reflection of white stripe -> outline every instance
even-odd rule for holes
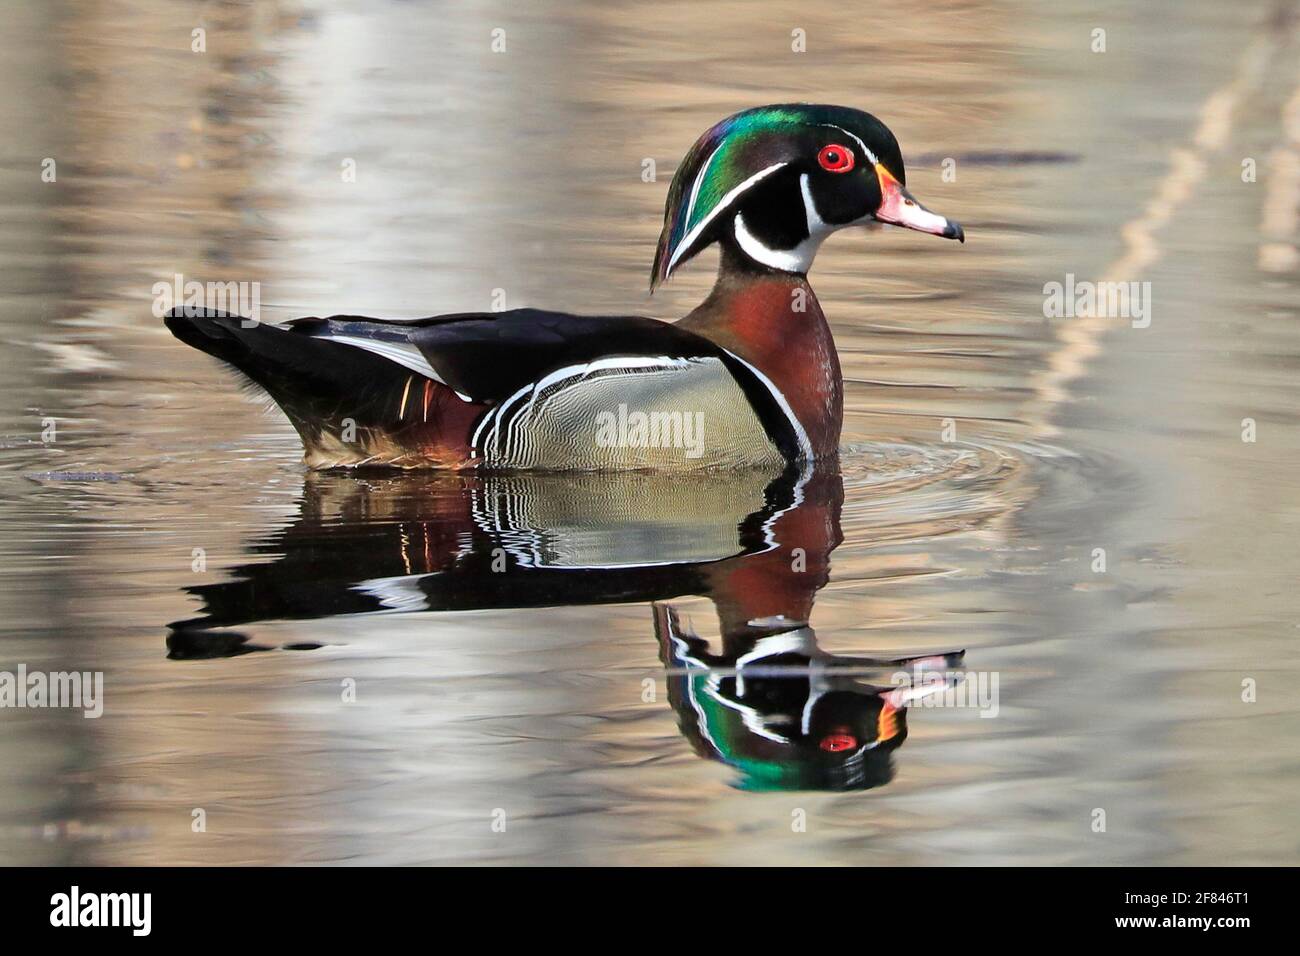
[[[744,667],[754,661],[783,654],[794,653],[810,657],[816,653],[816,645],[812,629],[805,626],[799,628],[764,637],[757,642],[753,650],[737,658],[734,670],[737,694],[742,697],[744,693]]]
[[[764,538],[770,549],[778,545],[775,535],[775,524],[785,514],[795,509],[804,502],[803,489],[811,478],[814,471],[814,461],[810,458],[803,462],[800,476],[797,481],[791,495],[791,502],[789,506],[776,512],[767,519],[763,525]]]
[[[720,754],[723,750],[712,734],[705,711],[696,694],[696,680],[702,677],[705,691],[712,698],[726,708],[738,712],[744,725],[752,732],[778,743],[789,744],[790,739],[767,729],[762,715],[752,708],[725,697],[720,692],[721,678],[716,669],[692,654],[687,640],[676,632],[672,625],[672,618],[665,608],[665,617],[668,627],[668,638],[677,648],[677,657],[687,664],[684,681],[688,699],[697,716],[697,726],[701,733]],[[692,666],[706,673],[699,675],[692,673]]]
[[[712,735],[704,709],[697,696],[695,675],[689,673],[690,664],[695,664],[699,669],[708,672],[709,666],[691,653],[688,641],[677,633],[674,627],[674,616],[669,608],[664,608],[664,617],[668,639],[677,649],[677,658],[686,662],[688,672],[685,676],[684,683],[687,696],[691,706],[697,716],[697,726],[701,733],[713,746],[715,750],[722,752],[718,742]]]
[[[689,233],[680,242],[671,256],[666,272],[671,272],[680,258],[690,247],[707,226],[723,211],[727,208],[738,195],[762,179],[779,169],[785,167],[788,163],[780,162],[769,166],[752,175],[727,193]]]
[[[378,599],[385,608],[395,611],[416,611],[428,609],[427,596],[419,588],[419,582],[430,575],[410,575],[371,579],[352,586],[352,590],[368,594]]]
[[[792,741],[787,737],[767,728],[767,719],[754,708],[722,695],[720,685],[727,669],[715,668],[691,654],[688,642],[674,631],[669,617],[668,637],[678,648],[677,657],[686,663],[685,684],[689,700],[698,717],[697,725],[705,737],[720,751],[718,743],[711,734],[705,712],[696,695],[696,679],[702,676],[705,692],[725,708],[739,713],[744,726],[754,733],[778,743],[788,744]],[[767,640],[773,640],[776,646],[793,651],[807,646],[801,638],[788,638],[783,634]],[[738,661],[734,672],[737,695],[744,693]],[[695,669],[702,670],[704,674],[691,673]],[[782,653],[782,649],[765,653]],[[811,639],[811,629],[805,629]]]
[[[706,691],[721,705],[740,714],[742,723],[753,733],[779,743],[787,744],[791,742],[788,737],[768,729],[766,725],[767,719],[755,708],[744,704],[739,701],[723,696],[721,692],[721,676],[712,671],[705,683]]]
[[[728,350],[723,349],[727,354],[750,370],[765,386],[781,408],[795,432],[800,451],[801,457],[806,460],[812,460],[814,456],[810,441],[803,427],[793,412],[785,397],[770,379],[753,365]]]

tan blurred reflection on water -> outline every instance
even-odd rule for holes
[[[1085,16],[1034,3],[695,3],[642,4],[88,3],[14,5],[0,43],[0,320],[2,324],[0,668],[104,670],[107,701],[100,721],[61,711],[0,711],[0,858],[8,862],[174,863],[503,861],[673,863],[1295,863],[1296,621],[1298,278],[1278,255],[1277,179],[1298,84],[1294,3],[1105,5]],[[264,319],[346,312],[401,316],[486,309],[499,289],[509,304],[680,317],[709,289],[708,255],[650,299],[648,269],[672,166],[703,128],[737,108],[787,99],[838,102],[874,111],[900,136],[914,193],[967,227],[964,248],[897,231],[834,237],[811,277],[836,331],[848,385],[841,533],[811,617],[823,650],[894,658],[967,648],[966,667],[1001,677],[998,718],[948,708],[913,712],[892,783],[865,793],[748,793],[728,787],[729,769],[693,755],[668,706],[647,603],[257,620],[239,629],[260,646],[324,645],[195,661],[167,659],[166,624],[196,613],[183,587],[222,582],[234,566],[285,559],[295,526],[325,534],[429,518],[413,487],[305,480],[289,425],[258,410],[211,361],[173,341],[150,314],[153,284],[174,277],[261,282]],[[1137,263],[1156,291],[1151,329],[1044,319],[1042,285]],[[533,523],[572,528],[582,498],[531,514]],[[1242,183],[1242,157],[1261,160],[1260,182]],[[1088,49],[1095,25],[1108,27],[1108,52]],[[808,832],[791,832],[791,810],[807,810]],[[506,30],[506,53],[490,52],[490,30]],[[44,158],[57,161],[57,183],[40,181]],[[357,703],[339,703],[346,679],[357,681]],[[1107,833],[1092,832],[1093,809],[1106,809]],[[1241,441],[1242,419],[1257,422],[1258,441]],[[791,52],[793,29],[806,31],[807,53]],[[58,441],[41,442],[42,420],[53,417]],[[206,53],[191,52],[193,29],[206,30]],[[491,831],[493,809],[507,811],[506,833]],[[702,628],[709,605],[686,598]]]

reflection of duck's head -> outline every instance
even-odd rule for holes
[[[721,654],[710,654],[707,643],[682,625],[675,609],[660,604],[656,608],[656,631],[667,671],[669,700],[678,716],[682,731],[701,755],[724,762],[740,771],[739,788],[758,790],[824,789],[833,790],[867,789],[887,782],[892,776],[891,752],[906,739],[906,714],[891,698],[891,688],[862,683],[861,660],[836,658],[818,649],[813,628],[792,621],[752,622],[747,637],[723,641],[730,648]]]
[[[814,631],[805,624],[779,619],[749,621],[742,633],[723,634],[723,653],[711,654],[707,642],[683,626],[675,609],[662,603],[655,608],[656,631],[668,677],[668,694],[683,732],[701,755],[726,763],[741,772],[736,786],[751,790],[864,790],[887,783],[893,776],[892,753],[907,738],[906,699],[917,696],[894,685],[876,686],[862,679],[870,675],[885,679],[900,668],[957,667],[962,655],[884,660],[829,655],[818,647]]]

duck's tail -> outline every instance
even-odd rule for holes
[[[308,464],[318,468],[375,465],[414,467],[457,465],[468,455],[464,440],[470,418],[480,409],[465,406],[450,388],[376,353],[311,334],[311,319],[278,326],[215,310],[176,309],[165,316],[165,324],[178,339],[227,363],[265,392],[280,406],[303,440]]]

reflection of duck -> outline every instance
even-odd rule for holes
[[[230,364],[268,392],[299,431],[311,467],[388,465],[405,468],[592,469],[739,467],[833,458],[838,448],[842,419],[842,377],[831,330],[805,276],[822,241],[836,230],[881,221],[960,240],[962,227],[921,207],[907,191],[901,150],[892,132],[873,115],[845,107],[792,104],[751,109],[724,119],[703,134],[681,162],[671,185],[651,279],[652,288],[705,247],[718,242],[722,251],[717,283],[708,299],[676,325],[641,317],[595,317],[528,309],[486,314],[446,315],[406,322],[346,316],[300,318],[278,327],[188,305],[167,315],[168,328],[183,341]]]
[[[839,478],[795,472],[751,470],[705,482],[684,483],[665,475],[622,473],[599,477],[554,474],[484,475],[432,473],[361,480],[339,475],[309,473],[298,520],[253,551],[278,557],[234,568],[235,580],[187,588],[205,602],[203,616],[173,624],[173,654],[202,653],[211,629],[275,619],[309,619],[349,613],[530,607],[648,601],[710,592],[712,576],[730,571],[743,575],[748,559],[776,548],[776,526],[788,527],[804,513],[809,491],[825,496],[830,481],[842,496]]]
[[[173,658],[224,656],[262,649],[226,629],[265,620],[318,618],[343,614],[667,601],[692,594],[710,597],[721,621],[722,651],[711,655],[705,642],[683,628],[673,607],[656,602],[655,627],[669,679],[669,699],[696,750],[740,768],[748,787],[861,788],[887,780],[888,755],[906,736],[903,693],[858,683],[862,669],[909,664],[834,657],[818,649],[808,621],[816,593],[828,580],[830,552],[841,542],[839,519],[844,489],[838,471],[787,469],[778,473],[743,472],[708,482],[684,483],[652,474],[621,474],[594,480],[562,475],[409,474],[367,481],[336,475],[308,474],[299,519],[254,550],[277,557],[237,567],[232,580],[187,589],[205,601],[202,615],[173,624],[167,645]]]

